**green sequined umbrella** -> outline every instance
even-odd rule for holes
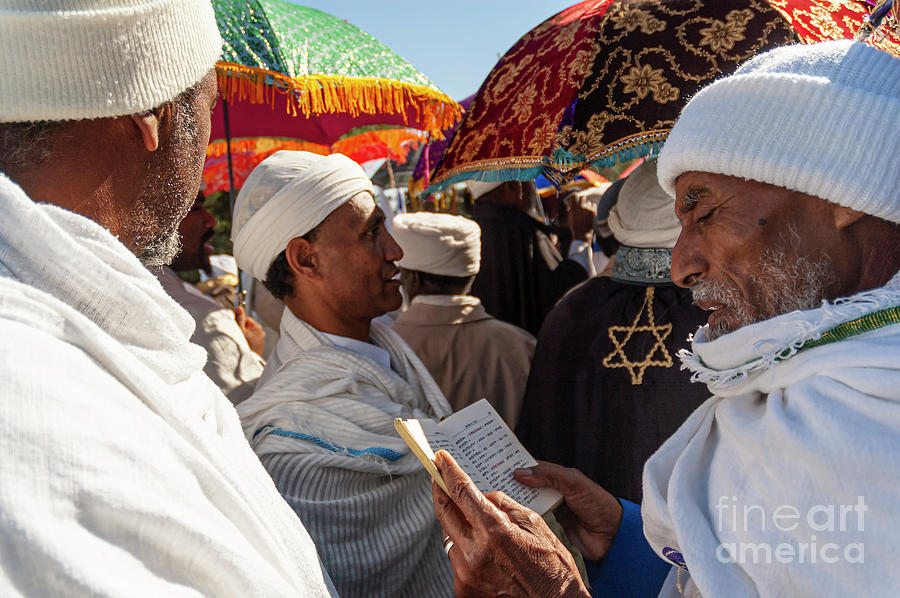
[[[350,130],[361,126],[392,124],[422,130],[439,137],[442,131],[453,125],[461,115],[460,107],[410,64],[372,36],[345,21],[320,11],[279,0],[213,0],[218,25],[225,42],[222,62],[217,64],[220,90],[229,103],[246,102],[265,105],[284,115],[317,116],[318,131],[305,131],[305,141],[329,144]],[[239,132],[240,123],[232,122],[232,136],[239,137],[264,134]],[[282,128],[276,136],[285,134]]]

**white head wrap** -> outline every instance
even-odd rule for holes
[[[422,212],[396,215],[393,221],[392,235],[403,250],[404,256],[396,265],[406,269],[444,276],[467,277],[478,273],[480,266],[481,244],[481,229],[475,221],[459,216]]]
[[[264,160],[248,176],[235,202],[232,235],[235,258],[240,268],[261,281],[265,281],[267,272],[273,261],[287,246],[290,240],[307,234],[322,222],[327,216],[361,192],[373,193],[373,188],[360,165],[340,153],[326,156],[300,151],[279,151]]]
[[[77,120],[120,116],[147,111],[172,100],[180,93],[200,81],[221,55],[222,43],[210,0],[16,0],[3,3],[0,18],[0,122]]]
[[[659,185],[657,177],[657,167],[656,160],[647,160],[630,174],[619,191],[617,202],[609,212],[608,225],[616,239],[624,245],[641,248],[673,248],[681,231],[681,225],[675,214],[674,201]]]
[[[777,48],[749,60],[733,74],[713,82],[695,95],[682,111],[666,141],[659,157],[659,177],[662,187],[674,196],[676,178],[688,170],[728,175],[769,184],[816,197],[893,222],[900,222],[900,152],[897,147],[900,118],[900,58],[863,43],[842,40]]]
[[[473,199],[473,200],[477,199],[491,191],[502,185],[504,181],[494,182],[489,182],[470,180],[466,182]]]

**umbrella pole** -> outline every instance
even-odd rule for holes
[[[226,138],[227,158],[229,181],[229,210],[230,220],[233,225],[235,195],[234,190],[234,178],[232,158],[230,127],[228,104],[227,100],[223,96],[222,100],[225,134]],[[243,288],[240,269],[238,267],[237,272],[237,280],[238,278],[237,288],[238,302],[242,304],[243,294]]]

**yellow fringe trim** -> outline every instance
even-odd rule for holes
[[[240,138],[231,140],[232,154],[245,153],[265,154],[277,150],[283,150],[306,151],[323,155],[331,153],[329,146],[306,141],[274,138]],[[207,157],[220,157],[227,154],[227,144],[225,140],[214,140],[207,146]]]
[[[218,62],[216,66],[220,93],[228,101],[249,101],[254,104],[268,104],[274,109],[276,96],[285,96],[285,112],[295,117],[300,111],[306,118],[313,114],[332,113],[346,113],[354,117],[363,114],[401,114],[407,121],[406,112],[412,107],[416,115],[415,122],[405,122],[407,126],[426,131],[436,138],[443,139],[442,131],[451,127],[462,117],[463,108],[445,93],[422,86],[376,77],[347,77],[335,75],[317,75],[290,77],[274,71],[227,62]]]

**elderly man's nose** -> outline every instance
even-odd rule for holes
[[[706,271],[706,262],[700,250],[688,235],[683,230],[672,252],[671,277],[674,283],[683,287],[690,287],[703,277]]]

